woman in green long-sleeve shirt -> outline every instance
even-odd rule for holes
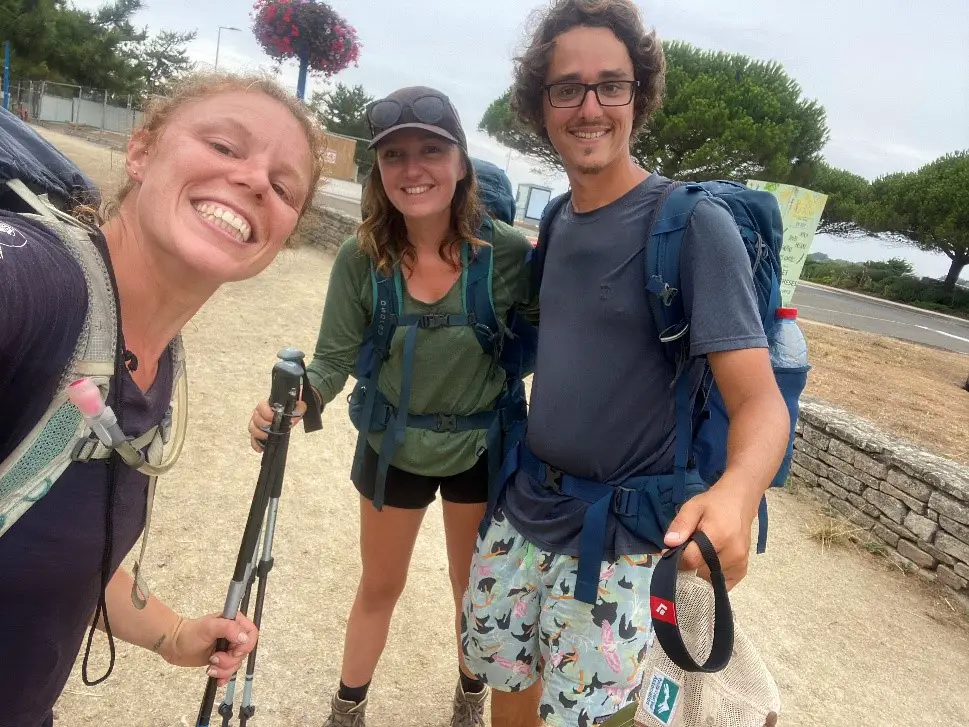
[[[458,116],[447,97],[431,88],[403,88],[367,109],[377,161],[363,194],[364,219],[356,236],[343,244],[333,265],[316,349],[308,375],[322,406],[334,400],[352,374],[359,380],[351,401],[351,416],[359,428],[368,410],[369,372],[357,370],[362,347],[376,339],[375,310],[387,308],[387,295],[374,286],[394,285],[401,317],[387,343],[387,357],[375,371],[377,403],[371,408],[386,427],[364,426],[351,478],[361,495],[360,525],[362,576],[348,621],[340,683],[324,727],[363,727],[368,688],[387,637],[395,605],[404,588],[411,555],[426,508],[441,493],[455,615],[456,638],[460,638],[460,614],[477,533],[488,500],[489,456],[499,457],[492,429],[484,421],[509,398],[506,372],[482,346],[480,321],[469,315],[473,264],[491,254],[490,272],[482,284],[489,285],[495,319],[505,321],[512,308],[532,314],[527,267],[530,244],[523,234],[501,221],[489,220],[490,242],[475,239],[482,217],[475,173]],[[484,727],[485,684],[466,674],[457,644],[460,681],[456,687],[452,727]],[[273,415],[266,403],[259,404],[249,425],[256,447]],[[402,409],[409,415],[396,438],[394,413]]]

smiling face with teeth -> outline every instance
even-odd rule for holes
[[[382,185],[391,203],[405,218],[417,219],[438,216],[449,216],[451,205],[458,183],[467,176],[469,171],[460,149],[456,144],[430,132],[416,129],[402,129],[382,140],[377,148],[377,159]]]
[[[143,133],[131,138],[126,161],[127,173],[136,185],[122,204],[122,218],[128,217],[142,239],[138,250],[173,278],[210,285],[246,279],[266,268],[294,230],[309,192],[313,173],[313,157],[305,130],[285,106],[259,91],[232,91],[186,104],[171,117],[154,139]]]
[[[589,91],[581,106],[573,108],[552,107],[546,94],[543,104],[545,128],[551,142],[561,156],[566,170],[583,175],[599,174],[613,165],[625,163],[629,157],[629,147],[634,121],[634,107],[632,103],[622,106],[601,106],[594,93]],[[557,36],[550,55],[545,83],[568,82],[593,83],[610,80],[631,80],[635,78],[632,61],[625,44],[608,28],[577,26]]]

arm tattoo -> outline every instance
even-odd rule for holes
[[[166,635],[163,634],[154,644],[151,650],[154,652],[158,652],[166,638]]]

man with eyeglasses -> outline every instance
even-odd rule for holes
[[[634,0],[559,0],[544,16],[517,65],[512,103],[520,122],[548,141],[559,154],[572,188],[566,200],[549,204],[536,252],[545,256],[540,290],[541,324],[526,440],[506,462],[506,478],[479,539],[465,602],[462,643],[468,667],[491,686],[493,727],[583,727],[603,722],[633,700],[641,678],[639,667],[651,643],[650,581],[655,557],[662,549],[679,546],[700,528],[715,546],[729,586],[746,575],[752,521],[785,451],[790,419],[773,377],[746,250],[730,213],[709,199],[698,202],[684,237],[680,262],[683,302],[689,320],[690,356],[706,356],[731,419],[726,473],[711,487],[693,480],[678,514],[669,497],[675,449],[674,371],[665,356],[646,296],[644,250],[654,216],[670,188],[670,180],[637,165],[629,145],[661,103],[666,65],[660,40],[646,31]],[[639,497],[637,528],[628,527],[623,498],[634,486],[656,498]],[[693,543],[683,554],[681,568],[693,570],[704,565]],[[582,535],[595,521],[606,544],[596,551]],[[652,508],[656,534],[647,538],[638,526]]]

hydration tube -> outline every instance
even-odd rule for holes
[[[67,387],[68,398],[79,410],[90,429],[104,447],[117,452],[127,465],[150,477],[163,475],[169,471],[178,460],[184,443],[187,426],[188,395],[186,377],[182,375],[175,388],[176,412],[173,423],[172,448],[169,457],[157,465],[150,464],[144,455],[134,447],[118,425],[116,416],[110,406],[106,404],[97,385],[89,378],[83,378],[75,381]]]

